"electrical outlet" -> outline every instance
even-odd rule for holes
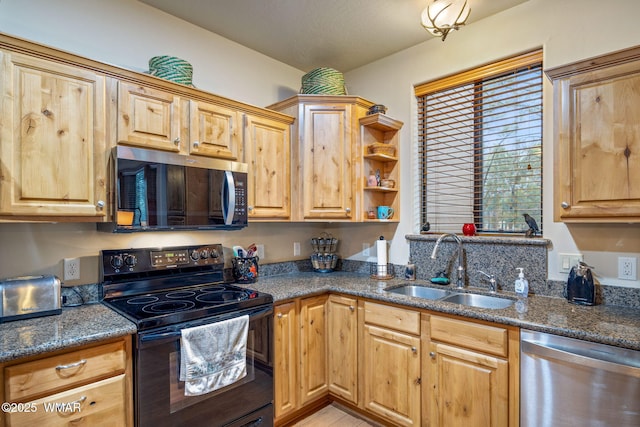
[[[295,256],[299,256],[300,254],[300,242],[294,242],[293,245],[293,255]]]
[[[362,247],[362,255],[365,257],[369,257],[370,255],[370,244],[365,242],[363,242]]]
[[[260,260],[264,260],[265,254],[265,249],[263,244],[257,244],[256,247],[256,254]]]
[[[64,261],[64,275],[63,273],[64,280],[80,280],[80,258],[65,258]]]
[[[618,257],[618,278],[624,280],[637,280],[637,257]]]

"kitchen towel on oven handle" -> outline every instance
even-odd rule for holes
[[[246,376],[246,352],[249,321],[249,316],[245,315],[218,322],[181,330],[181,345],[180,380],[185,382],[185,396],[195,396],[205,394],[232,384]]]

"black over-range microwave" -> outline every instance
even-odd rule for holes
[[[247,194],[248,164],[233,161],[124,146],[118,146],[113,149],[111,159],[111,170],[113,194],[111,198],[114,215],[112,223],[98,224],[102,231],[122,232],[177,230],[188,230],[239,229],[247,226]]]

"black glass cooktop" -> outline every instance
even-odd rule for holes
[[[136,295],[117,297],[102,301],[108,306],[122,314],[134,322],[141,329],[184,322],[190,320],[213,316],[236,310],[272,303],[273,299],[270,295],[228,284],[205,284],[195,287],[173,289],[168,291],[154,292]]]

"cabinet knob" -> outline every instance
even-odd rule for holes
[[[413,353],[417,353],[417,349],[414,345],[413,347],[412,345],[411,350]]]
[[[429,355],[432,359],[435,359],[436,355],[436,353],[434,352],[430,352]]]
[[[351,213],[351,208],[346,208],[345,211],[347,213]]]
[[[101,200],[100,200],[96,203],[96,207],[99,209],[100,209],[104,208],[105,204],[105,202]]]
[[[193,143],[193,147],[196,148],[198,148],[200,144],[199,141],[194,141]]]
[[[283,314],[282,313],[278,313],[277,316],[278,318],[282,318],[283,316]]]
[[[180,142],[180,137],[178,137],[173,140],[173,141],[176,146],[178,146],[179,145],[181,141]]]
[[[252,206],[248,206],[248,208],[246,208],[250,211],[253,211],[254,209],[254,207]]]
[[[569,208],[570,206],[570,204],[564,201],[561,203],[561,207],[565,209]]]
[[[351,305],[350,304],[349,309],[352,313],[355,309],[355,307]]]

